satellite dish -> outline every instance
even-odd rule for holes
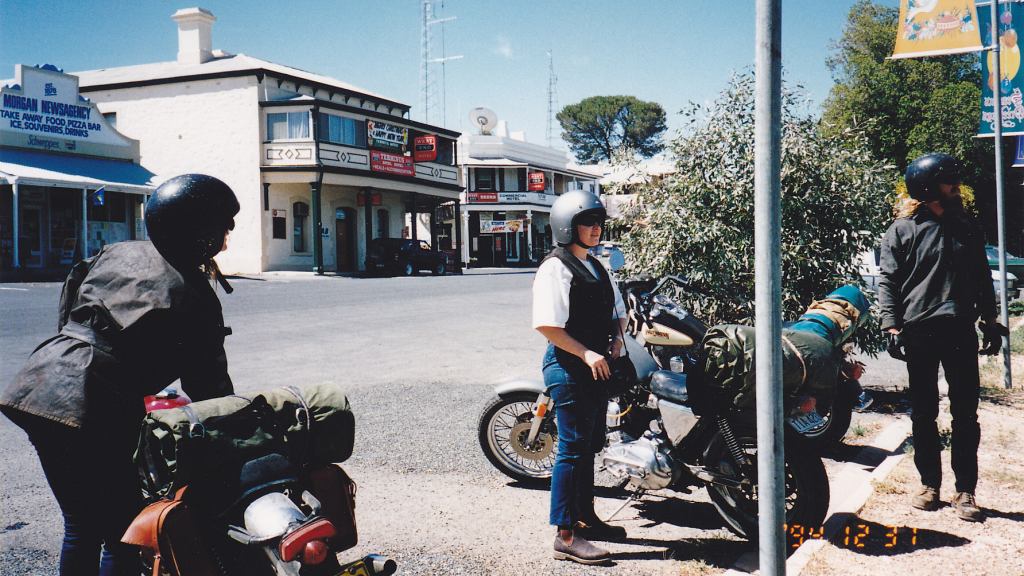
[[[484,107],[476,107],[469,112],[470,123],[480,128],[480,134],[489,135],[497,123],[497,117],[494,111]]]

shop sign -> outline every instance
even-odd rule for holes
[[[494,203],[498,202],[498,193],[494,192],[470,192],[468,195],[468,199],[470,203]]]
[[[514,203],[520,203],[529,202],[531,195],[527,193],[523,193],[499,193],[498,198],[499,202]]]
[[[430,135],[428,136],[421,136],[414,138],[414,162],[434,162],[437,158],[437,140],[436,136]]]
[[[287,211],[282,209],[273,209],[272,212],[272,217],[275,218],[285,218],[286,216]]]
[[[373,206],[378,206],[382,205],[382,194],[379,192],[375,192],[371,194],[371,202]],[[365,205],[365,195],[361,193],[357,195],[357,206],[361,207]],[[338,209],[339,212],[343,214],[343,209]],[[344,219],[344,216],[336,218],[339,219]]]
[[[528,191],[542,191],[546,189],[545,172],[528,172]]]
[[[138,143],[121,135],[108,124],[93,102],[80,99],[77,77],[63,73],[53,66],[36,67],[15,65],[15,81],[0,89],[0,145],[28,148],[53,152],[72,153],[135,160],[138,156]]]
[[[415,176],[415,169],[411,158],[400,154],[391,154],[386,152],[376,151],[371,151],[370,164],[371,170],[386,173],[407,176]]]
[[[367,127],[369,147],[385,150],[394,151],[405,152],[408,144],[408,129],[395,125],[377,120],[367,120]]]
[[[514,233],[522,229],[523,224],[523,220],[480,220],[480,232],[489,234],[508,233]]]

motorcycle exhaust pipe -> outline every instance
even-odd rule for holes
[[[370,576],[392,576],[397,570],[397,563],[393,560],[384,556],[376,554],[369,554],[363,558],[363,562],[370,573]]]

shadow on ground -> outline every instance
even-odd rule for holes
[[[843,526],[829,542],[833,545],[856,553],[874,556],[893,556],[921,550],[964,546],[970,543],[968,539],[944,532],[909,526],[897,526],[885,525],[863,519],[853,514],[841,514],[834,519]],[[821,539],[824,529],[799,526],[792,526],[787,528],[787,540],[791,552],[808,539]]]

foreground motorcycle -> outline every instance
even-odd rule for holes
[[[355,546],[357,542],[354,512],[356,487],[339,464],[328,464],[299,470],[283,454],[271,452],[245,462],[230,499],[204,510],[192,510],[196,534],[178,536],[179,540],[190,537],[192,542],[184,543],[185,553],[175,554],[166,549],[175,545],[163,541],[154,546],[155,557],[144,550],[143,555],[153,576],[164,573],[185,576],[212,574],[231,574],[289,576],[388,576],[396,572],[398,565],[392,560],[374,553],[342,565],[336,555]],[[147,413],[164,409],[189,409],[189,398],[170,388],[146,398]],[[312,423],[313,417],[300,397],[307,414],[300,418]],[[202,434],[202,425],[194,422],[195,434]],[[188,486],[180,490],[173,500],[181,499]],[[185,558],[159,558],[163,556],[185,556]]]
[[[686,289],[690,285],[679,277],[667,277],[652,288],[649,283],[623,287],[630,302],[630,333],[625,336],[626,349],[635,368],[635,380],[608,402],[606,447],[599,457],[601,467],[632,492],[620,510],[647,491],[669,488],[687,493],[690,487],[704,486],[728,527],[743,538],[757,535],[757,446],[754,414],[718,400],[713,385],[701,378],[699,344],[708,328],[661,292],[670,282]],[[515,381],[496,387],[497,396],[483,411],[478,424],[478,438],[488,460],[507,476],[525,483],[549,482],[557,448],[557,423],[542,381]],[[812,397],[786,407],[785,444],[785,502],[786,523],[817,526],[823,521],[829,504],[829,487],[824,465],[811,444],[821,433],[821,420]]]

